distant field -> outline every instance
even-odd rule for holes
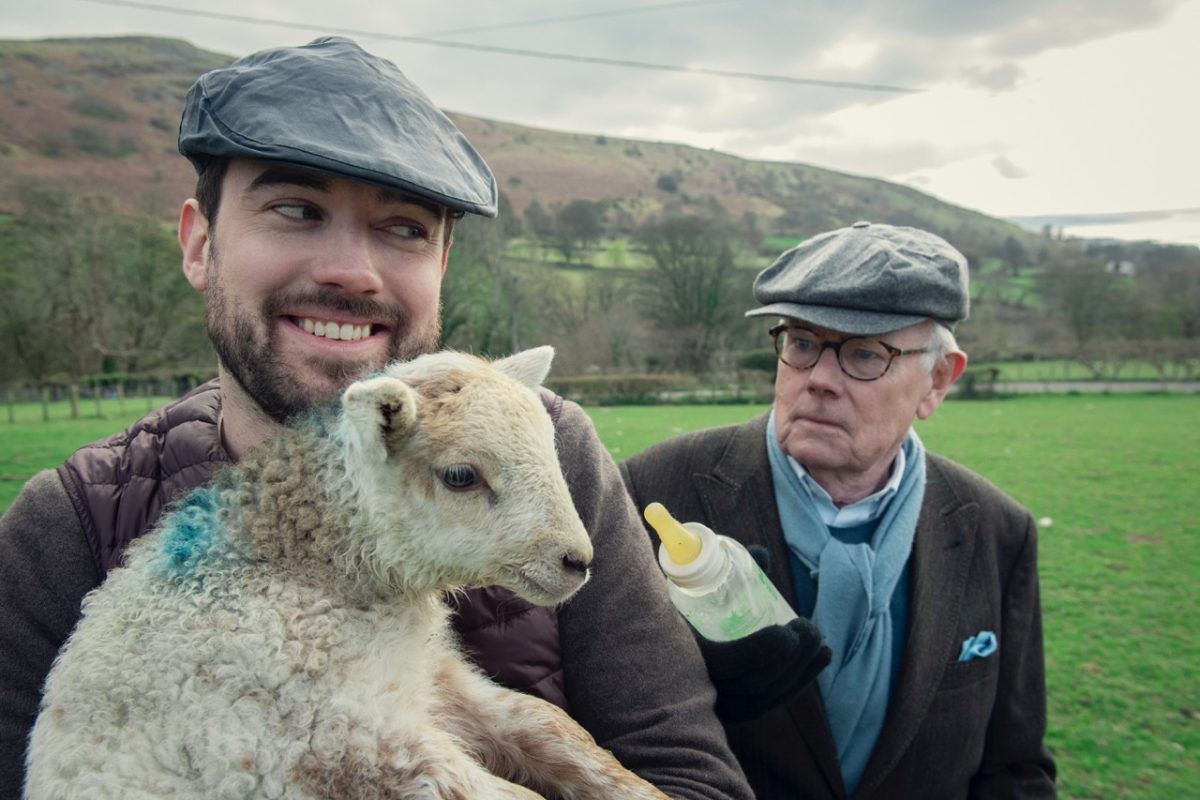
[[[918,428],[927,446],[978,470],[1047,521],[1040,531],[1040,566],[1045,624],[1050,727],[1048,741],[1059,762],[1062,798],[1200,798],[1200,592],[1200,490],[1200,395],[1095,396],[1031,396],[982,402],[952,401]],[[106,419],[64,420],[60,408],[53,423],[41,425],[37,406],[23,407],[16,425],[0,414],[0,508],[6,507],[26,477],[41,467],[53,466],[80,444],[117,429],[139,415],[146,401],[130,402],[124,415],[105,405]],[[660,439],[694,428],[746,420],[764,408],[744,406],[588,408],[603,441],[618,460]]]
[[[35,404],[20,404],[0,409],[0,510],[7,508],[27,479],[40,469],[55,466],[81,445],[122,429],[151,409],[165,402],[166,398],[138,398],[125,400],[123,410],[116,400],[101,401],[102,418],[97,416],[95,404],[90,400],[80,405],[80,419],[69,419],[69,408],[66,402],[50,403],[50,422],[42,422],[42,406]],[[14,411],[16,423],[9,423],[9,408]]]

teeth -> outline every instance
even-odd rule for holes
[[[299,321],[299,326],[307,332],[316,336],[334,340],[355,341],[365,338],[370,335],[370,325],[353,325],[349,323],[340,324],[332,321],[327,322],[302,317]]]

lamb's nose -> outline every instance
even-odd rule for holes
[[[565,570],[569,572],[584,576],[587,574],[590,564],[590,559],[584,559],[568,554],[563,556],[562,563]]]

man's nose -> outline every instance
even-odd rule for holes
[[[382,279],[368,232],[357,230],[341,230],[332,232],[317,255],[317,262],[313,272],[313,280],[320,285],[339,289],[345,293],[373,295],[382,291]]]
[[[809,370],[809,386],[815,388],[826,388],[839,385],[845,377],[838,360],[838,353],[826,342],[816,362]]]

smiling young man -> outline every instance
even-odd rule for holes
[[[195,198],[185,201],[178,222],[185,278],[204,295],[208,330],[219,358],[219,379],[148,415],[125,431],[80,449],[58,468],[35,475],[0,521],[0,798],[20,793],[26,739],[51,662],[79,618],[81,598],[117,566],[128,542],[150,530],[167,505],[273,435],[291,415],[336,399],[342,387],[358,374],[438,347],[440,284],[448,263],[454,221],[464,213],[496,215],[496,185],[490,170],[453,124],[392,65],[344,39],[330,37],[303,47],[263,51],[201,77],[188,93],[178,145],[200,173]],[[750,792],[713,712],[714,692],[695,642],[674,609],[616,468],[581,408],[545,392],[543,399],[554,423],[560,460],[578,511],[596,550],[591,581],[569,602],[557,610],[535,608],[502,589],[482,588],[454,597],[455,624],[471,657],[498,681],[561,705],[627,766],[674,798],[749,798]]]
[[[400,191],[257,160],[233,159],[224,168],[218,225],[211,223],[196,199],[189,199],[181,210],[179,228],[184,273],[191,286],[204,293],[209,335],[218,354],[227,447],[235,457],[259,442],[272,425],[334,396],[353,376],[391,360],[404,359],[436,349],[440,334],[438,303],[450,248],[451,224],[447,210]]]
[[[729,739],[760,800],[811,798],[937,799],[1054,797],[1055,765],[1042,740],[1046,723],[1035,526],[1029,513],[981,477],[925,449],[912,426],[936,412],[967,362],[951,331],[969,312],[966,258],[941,238],[913,228],[860,223],[811,238],[778,258],[754,282],[759,307],[746,313],[775,320],[771,332],[778,359],[772,410],[744,424],[688,434],[650,448],[620,465],[634,502],[661,501],[681,520],[697,521],[769,554],[768,575],[801,616],[811,617],[833,656],[815,683],[752,720],[725,720]],[[748,673],[746,683],[776,679]]]

